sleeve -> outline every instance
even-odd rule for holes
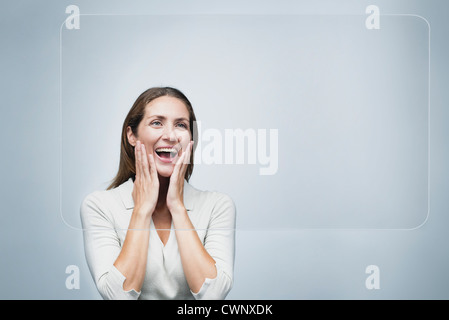
[[[212,211],[211,218],[204,241],[204,246],[207,251],[216,262],[217,276],[213,279],[206,278],[200,290],[196,293],[192,292],[195,299],[218,300],[224,299],[232,288],[233,282],[233,274],[235,251],[235,239],[236,209],[233,200],[227,195],[221,194]]]
[[[92,276],[99,292],[103,299],[112,300],[136,300],[141,293],[134,290],[124,291],[123,284],[126,278],[113,264],[121,251],[121,247],[120,240],[105,207],[97,193],[92,193],[85,198],[81,205],[80,212],[81,220],[83,231],[86,260]]]

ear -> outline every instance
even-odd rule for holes
[[[130,126],[128,126],[127,129],[127,138],[129,143],[134,147],[136,146],[137,140],[137,139],[134,135]]]

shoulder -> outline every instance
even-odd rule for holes
[[[222,192],[216,191],[206,190],[202,190],[194,186],[189,183],[185,183],[185,195],[189,198],[195,199],[195,202],[207,202],[212,204],[215,203],[221,203],[226,202],[224,203],[234,204],[233,200],[230,195]]]
[[[117,199],[117,192],[116,188],[111,190],[97,190],[92,192],[86,196],[84,198],[82,202],[81,206],[100,207],[109,206],[109,205],[114,203]]]
[[[187,183],[185,187],[186,191],[184,201],[186,208],[190,209],[192,214],[192,219],[194,216],[200,220],[206,221],[210,224],[219,225],[226,228],[232,228],[235,223],[236,215],[236,207],[231,196],[223,192],[207,190],[201,190]]]
[[[113,212],[117,210],[124,210],[127,206],[129,201],[128,197],[131,197],[132,185],[132,181],[128,181],[115,188],[107,190],[96,190],[86,195],[82,201],[81,206],[81,214],[86,215],[93,212],[98,213],[102,215],[106,215]]]

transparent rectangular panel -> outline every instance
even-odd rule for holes
[[[95,190],[105,190],[118,170],[121,130],[124,119],[138,95],[152,86],[173,86],[184,92],[193,104],[199,126],[194,169],[190,184],[199,189],[223,192],[231,196],[237,208],[237,229],[300,228],[413,229],[423,224],[429,215],[429,26],[422,17],[410,15],[380,15],[380,29],[368,29],[365,24],[368,15],[80,15],[80,29],[61,28],[61,169],[60,174],[61,216],[68,225],[81,229],[79,210],[83,197]]]

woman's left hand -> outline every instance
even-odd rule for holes
[[[183,200],[184,180],[185,173],[189,164],[190,160],[191,153],[193,146],[193,142],[192,140],[183,152],[176,163],[172,174],[170,178],[169,188],[168,189],[166,202],[169,210],[172,214],[181,210],[185,209]]]

